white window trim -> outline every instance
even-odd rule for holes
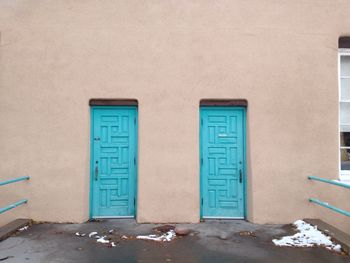
[[[338,93],[339,97],[338,102],[338,158],[339,158],[338,162],[339,170],[339,177],[340,181],[350,181],[350,170],[341,170],[341,155],[340,148],[341,150],[340,129],[340,113],[341,93],[341,56],[350,56],[350,48],[348,49],[339,49],[338,56]]]

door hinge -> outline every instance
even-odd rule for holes
[[[134,198],[134,206],[136,206],[136,198]]]
[[[203,165],[203,158],[201,156],[201,165]]]
[[[203,125],[203,119],[201,117],[201,125]]]
[[[134,157],[134,164],[136,167],[136,157]]]
[[[201,198],[201,204],[203,207],[203,198]]]
[[[134,125],[136,125],[136,116],[134,119]]]

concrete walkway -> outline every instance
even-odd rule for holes
[[[158,262],[205,263],[267,262],[271,263],[304,262],[350,262],[350,257],[334,253],[323,248],[282,248],[274,246],[271,240],[277,237],[293,233],[292,226],[272,225],[257,225],[242,221],[211,221],[199,224],[179,225],[189,228],[193,231],[190,235],[177,238],[170,242],[159,242],[122,238],[123,235],[130,237],[142,234],[151,234],[154,227],[160,225],[148,224],[137,224],[131,220],[108,220],[108,221],[79,224],[41,224],[35,225],[7,239],[0,243],[0,257],[5,263],[20,262],[56,262],[112,263],[120,262],[127,263],[146,262],[153,263]],[[115,243],[117,247],[111,247],[106,244],[97,243],[96,239],[87,237],[89,233],[94,231],[109,236]],[[86,236],[75,236],[76,231]],[[107,233],[114,228],[112,233]],[[245,231],[252,231],[252,234]]]

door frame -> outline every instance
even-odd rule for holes
[[[241,106],[217,106],[215,105],[209,106],[200,106],[199,109],[199,159],[200,173],[199,177],[200,185],[200,193],[199,197],[200,211],[200,221],[203,221],[207,219],[242,219],[247,220],[247,159],[246,155],[247,151],[246,147],[247,145],[246,141],[247,133],[247,128],[246,130],[247,122],[247,107]],[[202,146],[203,148],[202,135],[202,109],[211,109],[226,110],[230,109],[237,110],[242,110],[243,128],[243,160],[243,218],[239,217],[240,218],[234,217],[204,217],[203,214],[203,169],[202,165],[203,155]]]
[[[90,139],[89,137],[90,143],[90,148],[89,165],[90,169],[89,176],[89,219],[102,218],[137,218],[138,190],[138,105],[113,105],[105,106],[91,105],[90,103]],[[135,199],[134,208],[134,215],[130,216],[99,216],[93,216],[93,189],[94,167],[93,162],[92,162],[94,154],[94,142],[93,138],[94,132],[94,109],[110,109],[112,108],[121,109],[135,109],[135,117],[136,121],[135,126],[135,150],[134,148],[135,155],[135,159],[136,163],[135,164],[134,193],[134,201]]]

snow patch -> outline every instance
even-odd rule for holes
[[[21,231],[25,231],[28,230],[29,226],[25,226],[19,229],[17,230]]]
[[[176,236],[175,232],[174,230],[170,230],[162,235],[155,235],[153,234],[144,236],[140,235],[136,237],[137,239],[150,240],[160,242],[168,242],[173,240]]]
[[[92,232],[88,235],[90,239],[92,237],[94,237],[92,236],[99,234],[96,232]]]
[[[96,239],[96,242],[99,243],[106,244],[110,247],[115,247],[118,245],[114,242],[112,242],[107,238],[106,234],[105,236],[100,236],[99,237],[98,232],[94,231],[90,233],[87,236],[90,238]],[[78,236],[83,237],[87,235],[79,232],[76,232],[75,235]],[[111,231],[108,232],[111,233]]]
[[[176,234],[174,230],[169,230],[169,231],[165,233],[160,235],[156,235],[152,234],[143,236],[141,235],[137,236],[136,239],[147,240],[149,240],[161,242],[168,242],[173,240],[176,236]],[[103,235],[99,236],[98,232],[94,231],[86,235],[90,238],[96,239],[96,242],[99,243],[106,244],[110,247],[115,247],[118,245],[113,241],[108,239],[106,235],[102,236]],[[121,239],[134,239],[134,237],[123,235],[122,237],[121,235]],[[81,233],[76,231],[75,235],[77,236],[84,237],[86,234]],[[111,234],[115,231],[113,230],[109,230],[108,233]]]
[[[96,242],[105,244],[109,243],[109,240],[104,239],[107,237],[105,236],[104,236],[100,237],[100,238],[96,240]]]
[[[332,242],[330,237],[325,235],[315,227],[307,223],[302,220],[298,220],[294,222],[294,224],[299,232],[291,236],[285,236],[278,240],[273,238],[272,242],[277,246],[298,247],[306,247],[323,246],[330,250],[333,250],[339,252],[341,251],[341,246]]]

